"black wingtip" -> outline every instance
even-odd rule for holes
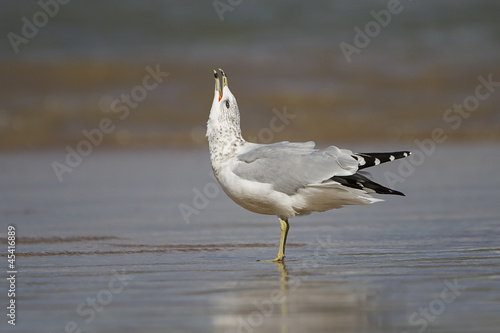
[[[406,196],[404,193],[394,190],[391,190],[391,193],[388,194],[403,196],[403,197]]]
[[[368,192],[373,191],[374,193],[383,194],[405,196],[402,192],[388,188],[371,180],[359,172],[349,176],[335,176],[330,179],[339,183],[344,186],[353,188],[363,190]]]
[[[396,151],[398,152],[382,153],[378,152],[372,153],[358,153],[351,155],[358,160],[359,164],[359,170],[378,165],[384,163],[407,157],[411,155],[411,151]]]

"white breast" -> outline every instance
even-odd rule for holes
[[[256,213],[270,215],[275,215],[287,218],[296,215],[292,205],[292,201],[290,197],[284,193],[278,192],[272,189],[272,185],[244,179],[237,176],[232,172],[231,161],[220,167],[216,174],[216,178],[226,194],[241,207]]]

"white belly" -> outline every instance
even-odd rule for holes
[[[295,215],[295,211],[292,207],[290,197],[284,193],[278,192],[272,189],[272,185],[243,179],[238,177],[227,168],[222,168],[216,177],[224,191],[232,200],[242,207],[250,211],[261,214],[272,215],[288,218]]]

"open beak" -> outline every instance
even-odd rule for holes
[[[228,86],[228,82],[227,77],[223,70],[219,68],[219,69],[221,73],[223,82],[223,86],[221,89],[221,84],[219,78],[219,76],[216,70],[213,70],[214,74],[215,82],[215,89],[219,94],[219,101],[221,100],[223,95],[222,90],[222,88],[226,86]]]
[[[228,85],[228,80],[226,75],[224,71],[220,68],[219,69],[222,75],[223,79],[223,87],[229,86]]]
[[[216,70],[213,70],[214,74],[215,82],[215,89],[219,94],[219,102],[222,98],[222,90],[220,84],[219,76]]]

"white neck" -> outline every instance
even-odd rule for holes
[[[216,115],[211,112],[207,125],[207,135],[209,143],[210,156],[214,173],[219,167],[219,166],[235,155],[238,148],[242,146],[246,141],[242,138],[238,113],[236,117],[228,117],[222,114]]]

